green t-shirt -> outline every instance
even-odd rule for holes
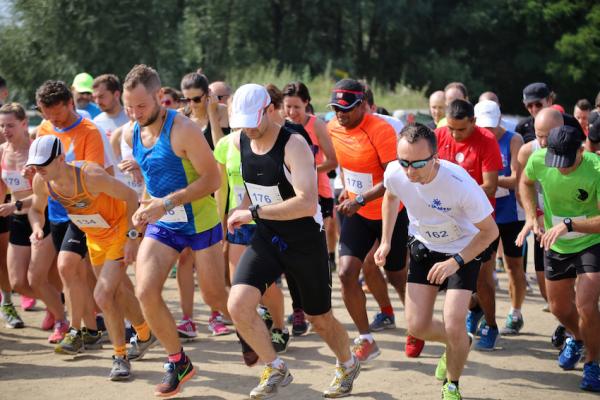
[[[598,207],[600,184],[600,158],[595,154],[588,152],[583,152],[583,160],[576,170],[567,175],[562,175],[557,168],[549,168],[545,164],[546,149],[540,149],[533,153],[528,160],[525,171],[528,178],[539,182],[543,188],[544,206],[544,222],[546,231],[556,224],[563,222],[564,218],[569,217],[574,220],[588,218],[600,215],[600,211]],[[600,233],[586,234],[575,232],[570,232],[560,237],[551,248],[558,253],[565,254],[578,253],[600,242]]]
[[[228,178],[229,196],[229,209],[237,207],[240,205],[246,192],[241,172],[241,158],[239,150],[235,146],[232,141],[233,135],[227,135],[220,139],[214,149],[214,155],[217,162],[225,166]]]

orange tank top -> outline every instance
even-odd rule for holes
[[[313,144],[313,145],[317,146],[317,151],[315,155],[315,161],[317,165],[321,164],[324,160],[325,157],[319,143],[318,138],[315,132],[315,121],[317,117],[313,115],[309,115],[309,121],[303,126],[308,133]],[[329,179],[328,175],[324,172],[320,172],[318,175],[318,193],[320,197],[327,198],[332,198],[333,196]]]
[[[81,229],[90,238],[97,241],[105,241],[116,237],[119,231],[121,223],[126,220],[126,205],[125,201],[119,200],[104,193],[93,196],[87,189],[83,172],[88,164],[84,162],[69,163],[72,167],[75,184],[75,195],[68,197],[56,191],[48,181],[47,186],[51,197],[63,205],[67,212],[71,221]]]

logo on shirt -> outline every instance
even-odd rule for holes
[[[451,208],[443,207],[443,205],[440,199],[436,198],[434,198],[431,204],[427,205],[431,208],[438,210],[438,211],[447,212],[451,211]]]
[[[465,157],[463,153],[461,152],[457,152],[455,156],[455,161],[458,163],[462,163],[464,161]]]
[[[587,200],[589,196],[588,192],[583,189],[578,189],[578,193],[577,198],[578,200],[583,201]]]

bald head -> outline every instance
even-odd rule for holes
[[[429,98],[429,103],[430,113],[436,124],[445,116],[445,95],[444,91],[436,91],[431,94]]]
[[[564,126],[564,120],[562,114],[557,110],[553,108],[549,107],[543,109],[536,115],[534,125],[536,137],[542,148],[547,146],[547,140],[550,130],[556,127]]]
[[[481,102],[485,100],[490,100],[500,105],[498,96],[493,92],[489,91],[485,91],[487,92],[482,93],[479,98],[479,102]]]
[[[231,87],[222,81],[216,81],[209,84],[209,89],[212,93],[218,97],[219,103],[223,104],[227,104],[227,100],[231,95],[231,91],[232,93]]]

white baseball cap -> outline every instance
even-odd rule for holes
[[[256,84],[245,84],[236,90],[233,99],[231,107],[231,113],[229,121],[230,128],[234,129],[243,128],[255,128],[259,126],[264,112],[264,109],[271,104],[271,99],[269,93],[263,86]]]
[[[26,165],[29,166],[38,166],[43,167],[49,164],[62,153],[62,145],[59,138],[53,135],[46,135],[39,137],[33,141],[29,149],[29,153]]]
[[[475,105],[474,110],[476,121],[476,125],[480,127],[489,128],[495,128],[500,125],[501,112],[498,104],[491,100],[483,100]]]

